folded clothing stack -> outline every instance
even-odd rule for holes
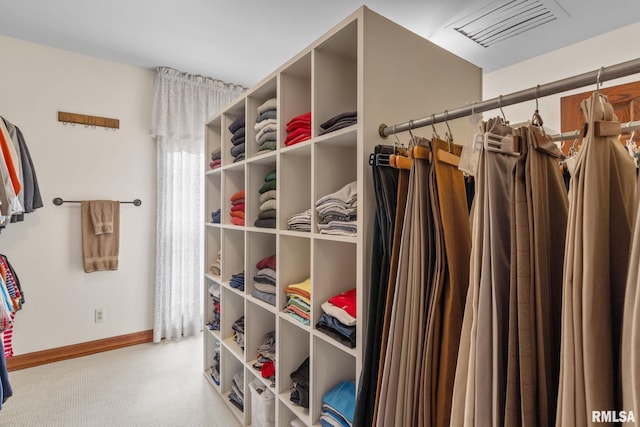
[[[220,167],[221,165],[221,149],[222,148],[218,147],[216,149],[212,150],[210,157],[210,161],[209,165],[210,169],[215,169]]]
[[[218,251],[216,258],[209,268],[209,273],[215,276],[220,276],[221,272],[220,267],[221,269],[221,251]]]
[[[259,261],[256,265],[258,272],[254,278],[254,288],[251,295],[274,306],[276,305],[276,255],[271,255]]]
[[[245,156],[245,116],[243,115],[237,118],[230,124],[228,128],[232,135],[231,141],[232,145],[230,152],[235,162],[239,161],[244,160]]]
[[[287,302],[284,308],[284,311],[301,323],[305,325],[310,325],[310,314],[311,296],[310,292],[311,286],[311,281],[309,277],[302,282],[291,284],[284,289],[287,296]]]
[[[309,358],[307,357],[299,367],[293,372],[290,375],[293,385],[291,391],[290,400],[294,403],[304,408],[309,408],[309,397],[310,371]]]
[[[232,389],[229,395],[229,399],[232,404],[237,407],[240,411],[244,411],[244,393],[243,389],[244,379],[244,369],[242,369],[233,376],[232,385]]]
[[[260,344],[257,349],[258,353],[257,356],[257,360],[253,365],[254,369],[260,370],[262,377],[275,381],[275,367],[276,345],[276,341],[275,330],[266,333],[263,337]]]
[[[318,224],[319,232],[323,234],[354,236],[357,232],[357,186],[355,181],[346,185],[336,192],[326,195],[316,201],[315,207],[320,217],[320,223]]]
[[[220,330],[220,285],[216,283],[213,283],[208,290],[211,297],[213,307],[212,311],[213,315],[211,321],[207,323],[209,330]]]
[[[339,130],[357,123],[357,111],[347,112],[341,113],[331,118],[320,125],[323,130],[319,133],[321,135]]]
[[[354,348],[356,344],[356,288],[350,290],[334,296],[321,305],[323,312],[316,325],[316,328],[339,341],[350,348]]]
[[[356,399],[356,389],[355,382],[351,381],[343,381],[338,384],[323,396],[320,423],[322,427],[352,427],[354,418]]]
[[[271,98],[258,107],[257,110],[258,116],[254,128],[256,131],[256,141],[258,145],[258,154],[274,150],[276,149],[277,133],[277,98]]]
[[[240,190],[232,195],[230,199],[232,206],[230,211],[231,221],[233,224],[238,225],[245,226],[245,190]]]
[[[239,273],[235,274],[232,275],[229,285],[233,288],[242,291],[244,291],[245,282],[244,275],[244,271]]]
[[[254,226],[264,228],[276,228],[276,213],[277,201],[276,178],[276,170],[273,170],[265,175],[264,183],[259,190],[259,198],[260,204],[258,218],[254,223]]]
[[[216,223],[217,224],[221,223],[221,209],[219,208],[217,209],[211,213],[212,219],[212,223]]]
[[[287,124],[287,136],[285,140],[285,145],[288,146],[307,140],[311,138],[311,112],[309,112],[292,118]]]
[[[241,349],[244,350],[244,314],[232,324],[233,336],[234,339]]]
[[[311,232],[311,209],[308,209],[303,212],[295,214],[288,218],[287,223],[288,229],[290,230],[307,232]]]
[[[211,376],[214,382],[218,385],[220,385],[220,342],[214,339],[214,349],[213,364],[211,368]]]

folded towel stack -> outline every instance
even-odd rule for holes
[[[276,212],[277,202],[276,195],[277,197],[276,186],[276,170],[272,170],[264,177],[264,183],[259,190],[259,200],[260,204],[258,218],[254,223],[254,226],[264,228],[276,228]]]
[[[352,111],[350,112],[346,112],[336,115],[320,125],[323,130],[319,133],[322,135],[339,130],[357,123],[357,111]]]
[[[288,218],[287,225],[289,230],[297,231],[310,232],[311,230],[311,209],[308,209],[303,212],[295,214]]]
[[[321,305],[323,312],[316,325],[317,329],[322,331],[350,348],[354,348],[356,344],[356,289],[354,288],[346,292],[336,295],[332,297]]]
[[[234,225],[238,225],[245,226],[245,190],[240,190],[232,195],[230,199],[232,206],[230,211],[231,221]]]
[[[320,223],[318,224],[319,232],[323,234],[354,236],[357,232],[357,186],[355,180],[335,192],[322,197],[316,201],[315,207],[320,217]]]
[[[321,427],[330,427],[337,426],[352,427],[354,419],[356,400],[356,386],[354,381],[343,381],[338,384],[323,396],[320,423]]]
[[[309,112],[304,114],[297,116],[291,119],[287,124],[287,136],[285,140],[285,145],[289,146],[309,139],[311,138],[311,113]]]
[[[243,115],[237,118],[230,124],[228,128],[232,135],[231,141],[232,145],[230,152],[235,162],[239,161],[244,160],[245,156],[245,116]]]
[[[309,277],[302,282],[291,284],[284,289],[287,296],[287,302],[283,310],[304,325],[310,325],[310,315],[311,295],[310,291],[311,287],[311,281]]]
[[[251,295],[274,306],[276,305],[276,255],[271,255],[259,261],[256,265],[258,272],[254,277],[254,288]]]
[[[210,169],[215,169],[220,167],[221,165],[221,148],[219,147],[213,150],[212,149],[210,160],[211,158],[209,165]]]
[[[258,107],[257,110],[258,116],[254,128],[256,131],[256,141],[259,147],[258,150],[258,154],[261,154],[265,152],[276,150],[277,132],[277,98],[271,98]]]

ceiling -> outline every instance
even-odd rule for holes
[[[256,83],[362,5],[362,0],[261,0],[112,0],[106,1],[84,0],[0,0],[0,34],[135,66],[152,69],[158,66],[169,66],[188,73],[199,74],[250,87]],[[371,9],[472,62],[489,72],[629,24],[640,21],[640,0],[620,0],[605,2],[595,0],[370,0],[364,3]],[[513,36],[485,48],[454,30],[466,21],[471,25],[483,24],[486,12],[500,13],[507,9],[532,10],[531,3],[540,3],[555,17],[551,21],[518,34],[518,28],[506,21],[501,24],[502,34]]]

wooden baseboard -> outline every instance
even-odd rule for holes
[[[118,336],[77,344],[14,356],[7,359],[7,367],[8,371],[13,371],[55,362],[88,355],[144,343],[152,342],[153,338],[153,330],[149,330]]]

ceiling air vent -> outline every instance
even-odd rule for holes
[[[449,26],[480,45],[486,48],[527,31],[557,19],[553,11],[539,0],[500,0],[470,14]]]

